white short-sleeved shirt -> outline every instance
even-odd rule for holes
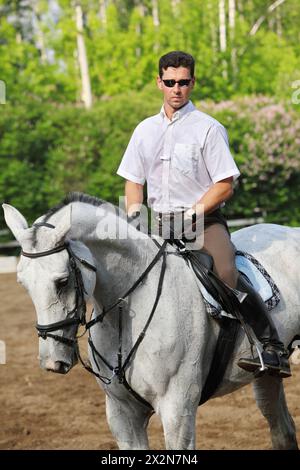
[[[141,122],[135,129],[118,169],[117,174],[132,182],[143,184],[147,181],[148,205],[158,212],[169,212],[191,207],[204,195],[213,184],[225,178],[233,176],[235,180],[240,173],[230,152],[227,134],[225,129],[218,121],[206,114],[197,110],[190,100],[184,107],[174,113],[171,121],[167,118],[163,106],[159,114],[150,117]]]

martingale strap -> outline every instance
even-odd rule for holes
[[[79,356],[80,361],[85,369],[97,377],[103,382],[108,385],[111,383],[113,377],[117,376],[120,384],[123,384],[128,391],[140,402],[151,409],[153,409],[151,405],[130,387],[126,379],[125,372],[144,338],[156,310],[162,291],[163,283],[166,267],[166,256],[165,247],[167,242],[164,242],[160,247],[159,251],[144,273],[129,290],[125,295],[106,311],[107,312],[125,300],[123,299],[129,295],[149,272],[161,256],[163,257],[156,295],[152,308],[146,323],[143,329],[123,363],[122,362],[122,305],[119,305],[119,343],[117,357],[117,366],[113,367],[106,359],[96,348],[93,342],[89,330],[89,344],[98,372],[95,372],[91,367],[87,366]],[[113,373],[111,377],[106,377],[101,374],[97,358],[103,362]],[[89,328],[97,322],[91,321],[85,326]]]

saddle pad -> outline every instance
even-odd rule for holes
[[[276,307],[280,300],[279,290],[274,281],[257,259],[250,254],[242,251],[236,251],[236,266],[239,271],[247,276],[248,279],[254,288],[259,294],[265,303],[267,308],[269,311]],[[234,318],[230,313],[224,311],[216,300],[212,297],[201,283],[199,283],[199,287],[204,299],[204,300],[208,313],[215,318],[220,318],[223,316]]]

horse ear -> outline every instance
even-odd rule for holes
[[[56,243],[61,242],[65,239],[67,235],[71,228],[72,222],[72,209],[71,204],[67,205],[62,212],[62,216],[58,223],[56,225],[55,231],[55,235]]]
[[[17,209],[10,205],[4,203],[2,205],[4,212],[4,217],[7,225],[19,243],[20,243],[21,236],[24,231],[28,228],[28,224],[25,218]]]

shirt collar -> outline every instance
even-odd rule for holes
[[[188,103],[174,113],[172,117],[172,122],[176,120],[180,119],[185,115],[191,112],[195,109],[196,109],[194,105],[190,100]],[[166,114],[165,112],[164,105],[162,105],[160,112],[161,117],[164,118],[169,119]]]

